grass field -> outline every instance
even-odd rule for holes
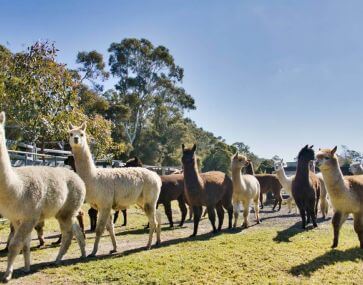
[[[110,239],[106,232],[101,241],[99,256],[80,261],[78,258],[80,254],[75,240],[60,267],[54,267],[51,262],[55,257],[59,247],[48,246],[55,240],[58,226],[55,221],[48,221],[46,231],[48,248],[42,249],[32,249],[32,272],[28,275],[22,274],[23,259],[21,254],[17,257],[13,284],[32,284],[36,283],[53,284],[83,284],[87,283],[102,284],[116,283],[133,284],[278,284],[363,284],[363,250],[358,248],[358,241],[350,220],[344,225],[341,234],[340,243],[337,250],[331,250],[332,232],[330,220],[319,223],[319,228],[306,231],[300,230],[299,218],[294,214],[288,215],[285,208],[280,212],[271,212],[268,206],[262,213],[263,223],[255,226],[252,214],[250,218],[253,226],[246,230],[226,230],[217,235],[210,235],[211,228],[208,219],[202,220],[198,237],[188,238],[192,230],[192,223],[188,222],[185,227],[170,230],[165,223],[162,233],[162,246],[148,251],[143,250],[147,240],[147,235],[143,227],[147,220],[138,209],[129,209],[129,222],[126,228],[116,227],[119,252],[112,255],[107,254],[111,247]],[[87,234],[87,253],[91,251],[95,234]],[[5,224],[0,231],[1,241],[5,241],[8,229]],[[6,263],[6,255],[1,254],[1,273],[3,273]],[[174,215],[175,220],[180,220],[177,210]],[[38,241],[34,240],[31,244],[35,247]]]

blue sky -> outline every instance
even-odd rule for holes
[[[112,42],[118,42],[126,37],[147,38],[155,44],[167,46],[177,62],[185,71],[183,86],[196,100],[197,110],[186,114],[205,129],[225,138],[228,143],[243,141],[258,155],[269,158],[276,154],[291,161],[304,144],[313,144],[317,147],[330,147],[344,144],[355,150],[363,151],[363,128],[360,120],[363,108],[363,39],[362,35],[363,21],[363,1],[213,1],[200,0],[138,1],[36,1],[0,0],[0,44],[7,44],[12,51],[19,51],[39,39],[54,40],[59,50],[59,60],[73,66],[78,51],[95,49],[105,54],[108,60],[107,49]]]

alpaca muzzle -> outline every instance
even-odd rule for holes
[[[79,138],[77,137],[74,138],[74,143],[77,144],[79,143]]]

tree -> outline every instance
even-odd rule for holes
[[[179,84],[181,83],[184,75],[183,69],[175,64],[174,59],[167,48],[160,46],[154,47],[151,42],[145,39],[140,40],[132,38],[122,40],[120,43],[112,43],[108,51],[111,53],[109,60],[110,68],[112,75],[119,78],[116,88],[118,95],[117,102],[127,106],[130,110],[128,117],[123,122],[124,129],[129,142],[135,149],[138,154],[137,143],[140,137],[142,129],[146,123],[148,118],[153,115],[157,105],[163,105],[173,111],[178,110],[181,112],[186,109],[195,109],[194,100]]]
[[[71,72],[66,69],[65,65],[55,62],[57,50],[53,43],[45,42],[37,42],[24,52],[11,55],[6,62],[5,76],[2,80],[2,88],[0,94],[1,108],[6,111],[10,120],[9,125],[20,130],[24,140],[35,143],[41,142],[43,146],[46,141],[62,140],[66,134],[67,126],[69,121],[70,115],[77,104],[76,96],[77,94],[76,87],[77,85]],[[3,57],[0,66],[4,62]]]
[[[230,175],[231,173],[231,158],[233,154],[230,147],[224,143],[222,142],[218,142],[213,149],[211,149],[210,153],[205,157],[202,163],[202,172],[215,170],[217,171],[221,171]]]
[[[342,150],[339,155],[339,157],[341,165],[348,165],[354,161],[359,161],[363,160],[363,153],[360,152],[355,150],[349,149],[349,147],[345,145],[343,145],[341,146]]]

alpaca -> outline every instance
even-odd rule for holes
[[[278,203],[279,204],[278,211],[280,211],[281,207],[282,199],[281,190],[282,186],[275,174],[255,174],[255,173],[252,161],[248,160],[245,169],[245,174],[247,174],[252,175],[256,177],[260,184],[260,199],[261,209],[263,209],[263,194],[265,194],[271,191],[274,195],[275,201],[272,210],[276,210],[275,209]]]
[[[69,140],[75,160],[77,172],[86,184],[86,200],[91,206],[99,211],[99,215],[96,227],[96,235],[93,250],[90,256],[95,256],[97,252],[100,239],[105,227],[109,231],[113,247],[110,253],[117,252],[117,247],[112,218],[110,214],[112,209],[117,210],[122,210],[135,203],[139,205],[145,212],[150,223],[149,238],[146,248],[150,250],[154,231],[156,231],[157,240],[156,244],[160,244],[160,232],[161,228],[160,221],[160,217],[156,212],[156,205],[160,192],[161,184],[161,180],[156,173],[144,168],[133,167],[129,168],[96,168],[87,142],[86,133],[86,122],[79,127],[70,126],[69,135]]]
[[[142,167],[143,165],[142,161],[136,156],[135,157],[130,159],[126,161],[125,165],[122,167]],[[124,220],[124,223],[120,226],[126,226],[127,224],[127,211],[125,208],[122,212]],[[119,215],[119,211],[116,211],[115,210],[113,223],[114,223],[115,225]],[[94,232],[95,228],[97,219],[97,210],[94,211],[96,211],[95,216],[96,216],[96,220],[94,222]],[[91,214],[90,217],[91,219]]]
[[[314,173],[315,173],[319,180],[320,184],[320,210],[322,214],[323,219],[325,219],[329,209],[328,194],[326,190],[325,184],[322,173],[316,173],[316,168],[315,161],[312,161],[310,164],[310,170]]]
[[[260,223],[259,212],[260,183],[254,175],[246,174],[242,175],[241,171],[243,167],[247,166],[248,162],[247,158],[237,152],[231,159],[232,176],[233,186],[233,197],[234,219],[234,227],[236,227],[240,208],[241,201],[243,205],[243,211],[244,221],[242,227],[247,228],[249,225],[248,219],[250,202],[253,201],[254,203],[255,216],[258,224]]]
[[[320,183],[318,178],[310,169],[309,165],[310,161],[315,160],[315,154],[312,146],[307,145],[301,149],[298,155],[298,161],[296,174],[292,182],[292,193],[295,201],[300,213],[302,220],[302,228],[305,229],[306,227],[306,215],[307,217],[307,222],[309,223],[311,218],[314,227],[317,227],[316,218],[317,212],[318,202],[320,195]]]
[[[359,175],[363,174],[363,167],[362,162],[355,162],[351,163],[349,168],[353,175]]]
[[[232,228],[232,223],[233,207],[231,201],[233,190],[233,185],[231,180],[225,173],[218,171],[212,171],[200,174],[198,169],[196,155],[196,144],[191,149],[187,148],[186,149],[183,143],[182,148],[183,153],[182,158],[184,173],[184,191],[187,203],[193,207],[194,221],[194,229],[191,237],[196,236],[200,219],[202,214],[202,205],[206,206],[208,210],[208,216],[213,228],[213,233],[217,232],[215,225],[215,208],[218,216],[218,231],[220,231],[222,227],[224,216],[224,208],[228,211],[229,223],[229,228]]]
[[[289,194],[289,198],[287,198],[287,202],[288,208],[289,209],[288,213],[291,213],[292,207],[292,203],[294,202],[292,194],[292,181],[294,177],[295,176],[292,176],[288,177],[285,172],[284,167],[285,165],[282,158],[282,160],[274,163],[274,169],[275,169],[274,173],[279,180],[284,190]]]
[[[334,211],[332,222],[334,231],[333,248],[338,247],[339,232],[342,225],[345,221],[350,213],[353,213],[354,223],[354,229],[358,236],[360,243],[360,248],[363,248],[363,175],[351,176],[344,176],[343,177],[336,154],[337,146],[332,149],[320,149],[316,156],[317,160],[317,164],[324,178],[325,183]]]
[[[0,213],[10,221],[13,225],[15,230],[9,244],[7,268],[3,278],[5,282],[9,281],[12,277],[14,260],[21,250],[23,251],[25,270],[27,273],[30,269],[30,251],[31,231],[38,224],[48,218],[55,217],[59,222],[63,238],[56,260],[58,265],[71,244],[73,234],[75,234],[81,250],[82,257],[85,257],[85,243],[84,238],[77,223],[75,223],[75,216],[83,203],[86,192],[85,185],[79,176],[72,171],[65,168],[59,168],[36,166],[12,168],[6,145],[5,132],[5,112],[0,112],[0,118]]]

